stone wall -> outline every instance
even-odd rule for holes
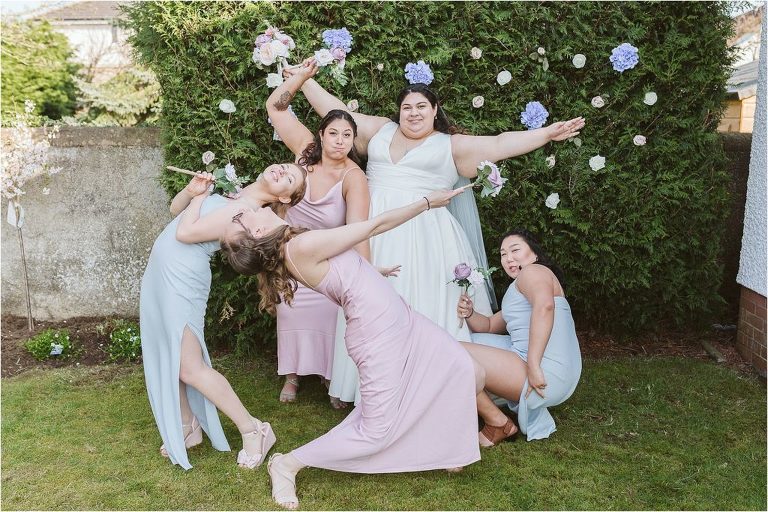
[[[140,281],[154,239],[169,221],[168,198],[157,179],[164,166],[158,128],[108,128],[68,127],[62,129],[50,150],[53,165],[63,167],[59,174],[27,183],[21,202],[25,212],[25,223],[22,230],[29,277],[33,316],[38,319],[56,320],[79,316],[99,316],[106,315],[137,316]],[[4,314],[26,315],[26,309],[18,233],[14,227],[6,222],[7,201],[2,200],[2,310]],[[42,187],[50,188],[50,193],[43,196]]]

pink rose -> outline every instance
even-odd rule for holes
[[[265,34],[261,34],[256,38],[255,43],[256,46],[260,46],[263,44],[268,43],[272,40],[271,37]]]
[[[504,181],[497,166],[493,165],[490,173],[488,177],[488,181],[492,184],[494,188],[498,188],[503,185]]]
[[[472,272],[472,268],[468,264],[464,263],[459,263],[454,269],[454,273],[455,279],[460,280],[466,279],[470,276]]]
[[[336,47],[331,50],[331,54],[332,54],[334,59],[338,61],[344,60],[346,56],[346,53],[343,48]]]

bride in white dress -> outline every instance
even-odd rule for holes
[[[482,160],[496,162],[532,151],[551,141],[561,141],[577,135],[585,123],[581,117],[533,130],[501,133],[495,136],[475,136],[460,134],[440,107],[436,94],[423,84],[413,84],[402,90],[398,98],[399,114],[397,123],[385,117],[351,113],[358,126],[358,136],[355,142],[359,153],[368,155],[367,173],[371,195],[370,216],[411,203],[432,191],[460,186],[477,176],[477,166]],[[402,265],[400,276],[390,281],[398,292],[415,310],[429,318],[461,341],[472,341],[466,324],[460,325],[455,306],[461,294],[460,287],[451,283],[454,268],[458,263],[487,267],[477,208],[472,194],[460,194],[464,199],[451,208],[430,211],[413,221],[371,239],[372,262],[378,266]],[[330,394],[344,401],[354,401],[357,390],[356,368],[346,354],[343,342],[344,323],[342,317],[339,322]],[[322,116],[332,109],[348,109],[343,102],[326,91],[314,79],[305,82],[301,89],[316,112]],[[492,294],[490,287],[477,288],[473,299],[475,310],[483,314],[491,313]]]

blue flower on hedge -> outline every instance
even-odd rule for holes
[[[353,39],[349,31],[344,27],[340,29],[328,29],[323,31],[322,36],[324,44],[329,48],[342,48],[347,53],[351,52],[351,48]]]
[[[405,78],[412,84],[420,83],[428,85],[435,79],[429,65],[422,60],[418,60],[416,64],[412,63],[408,63],[405,67]]]
[[[638,48],[635,47],[628,43],[623,43],[612,50],[610,58],[614,70],[621,72],[635,67],[639,61]]]
[[[545,124],[549,114],[545,107],[538,101],[526,103],[525,111],[521,112],[520,121],[529,129],[536,129],[541,127]]]

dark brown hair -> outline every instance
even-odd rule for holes
[[[315,133],[313,142],[306,146],[298,161],[299,165],[306,166],[314,165],[322,161],[322,148],[320,134],[323,133],[330,123],[338,119],[346,120],[350,125],[353,131],[353,138],[357,136],[357,125],[350,113],[344,110],[334,109],[328,112],[323,118],[317,132]],[[356,164],[362,168],[362,161],[353,143],[353,145],[347,156]]]
[[[276,305],[282,302],[291,305],[297,286],[297,281],[290,273],[285,264],[285,244],[294,237],[308,229],[282,225],[264,236],[256,237],[245,231],[239,232],[226,241],[223,237],[220,241],[221,249],[229,263],[237,272],[246,275],[256,275],[258,280],[258,289],[260,297],[259,310],[265,311],[274,316],[276,312]]]
[[[548,255],[542,248],[535,235],[525,229],[518,228],[510,231],[503,235],[501,239],[501,243],[511,236],[519,236],[529,246],[532,252],[536,255],[537,259],[535,263],[545,266],[551,270],[559,282],[564,291],[566,287],[564,272]]]
[[[434,129],[440,132],[452,135],[465,132],[453,122],[447,115],[442,108],[437,95],[425,84],[417,83],[408,86],[401,90],[397,98],[398,112],[390,118],[395,122],[399,124],[400,114],[399,110],[403,102],[408,95],[412,93],[417,93],[425,96],[433,108],[437,106],[437,114],[434,123]]]

